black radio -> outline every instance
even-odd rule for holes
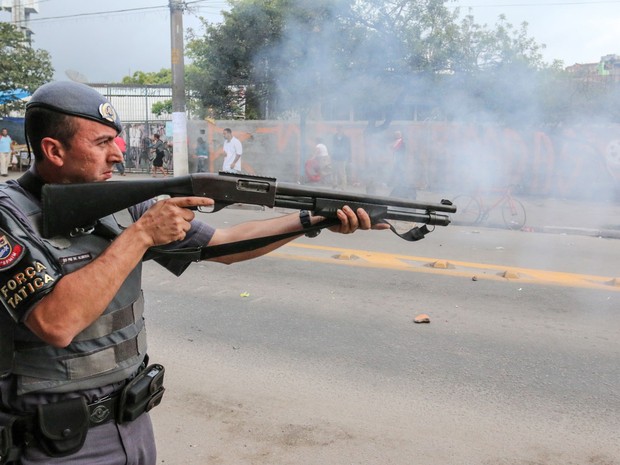
[[[162,365],[154,364],[141,371],[122,391],[119,406],[119,413],[117,421],[119,423],[133,420],[143,413],[149,411],[160,403],[165,390],[163,386],[165,368]]]

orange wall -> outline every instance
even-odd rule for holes
[[[481,187],[497,187],[515,183],[521,185],[524,192],[533,195],[549,195],[561,197],[592,197],[613,195],[620,190],[620,125],[595,125],[558,128],[541,128],[519,129],[498,126],[436,122],[395,122],[386,130],[369,133],[364,123],[308,123],[303,139],[306,158],[310,155],[317,136],[322,137],[329,149],[336,125],[340,124],[351,140],[353,152],[351,174],[355,181],[363,183],[371,177],[382,176],[390,169],[391,157],[389,146],[395,129],[402,131],[407,145],[408,164],[401,171],[412,183],[435,190],[462,191]],[[212,169],[216,171],[221,164],[221,132],[224,127],[231,127],[244,146],[245,170],[289,181],[298,179],[303,165],[300,141],[302,137],[299,125],[290,122],[274,121],[236,121],[207,123],[192,121],[189,126],[190,154],[198,129],[205,131],[212,149]]]

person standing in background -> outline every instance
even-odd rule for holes
[[[207,166],[209,158],[210,153],[209,148],[206,142],[202,137],[198,137],[195,152],[195,156],[198,160],[197,165],[197,172],[200,173],[209,171]]]
[[[241,141],[232,135],[232,130],[229,128],[225,128],[223,134],[225,141],[223,147],[224,152],[226,154],[223,165],[223,171],[241,172],[241,162],[242,150],[243,152]]]
[[[157,172],[161,172],[165,178],[168,175],[163,165],[164,161],[165,152],[164,143],[161,139],[159,134],[155,133],[153,136],[154,141],[151,147],[151,151],[155,152],[155,156],[152,162],[152,177],[156,177]]]
[[[343,189],[347,187],[347,167],[351,160],[351,146],[349,137],[344,134],[341,126],[337,126],[337,131],[333,139],[331,158],[332,158],[333,168],[334,172],[333,187]]]
[[[4,177],[8,177],[8,170],[11,159],[12,144],[13,140],[8,134],[8,130],[3,127],[0,136],[0,175]]]
[[[315,152],[313,153],[310,159],[307,160],[305,164],[305,181],[308,183],[317,183],[321,181],[321,176],[319,162]]]
[[[115,163],[115,166],[121,176],[125,176],[125,168],[124,164],[126,159],[126,153],[127,149],[125,140],[119,135],[115,137],[114,141],[122,153],[123,157],[123,162]]]
[[[316,145],[314,151],[314,156],[317,158],[320,172],[321,179],[320,180],[321,184],[326,185],[332,183],[332,172],[331,159],[328,150],[321,137],[316,137]]]
[[[412,179],[410,177],[406,146],[401,131],[395,131],[394,136],[394,140],[391,145],[392,159],[392,170],[389,182],[391,191],[389,196],[406,198],[414,200],[417,196],[417,191]]]

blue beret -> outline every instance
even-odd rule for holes
[[[121,121],[116,111],[108,100],[94,89],[85,84],[69,81],[59,81],[45,84],[37,89],[33,94],[26,107],[26,111],[33,108],[42,108],[70,115],[89,119],[114,128],[119,134],[122,130]]]

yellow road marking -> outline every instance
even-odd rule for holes
[[[285,259],[312,261],[361,267],[368,267],[389,269],[464,277],[472,279],[555,285],[567,287],[578,287],[620,291],[620,278],[541,270],[517,267],[448,260],[442,259],[375,252],[364,250],[346,249],[331,247],[302,244],[289,244],[269,254]]]

